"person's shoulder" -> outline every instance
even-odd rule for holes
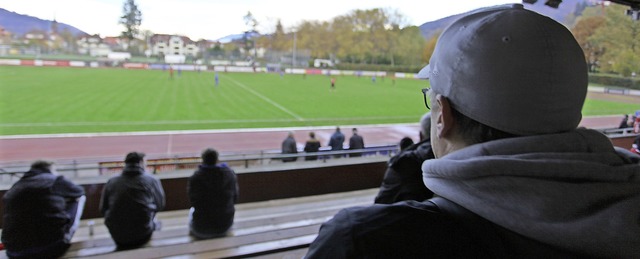
[[[230,175],[228,174],[235,175],[235,171],[230,167],[225,164],[220,164],[222,165],[217,166],[218,170],[224,174]]]
[[[371,224],[380,225],[385,225],[394,222],[405,221],[409,218],[416,218],[422,216],[431,214],[435,215],[440,213],[438,207],[430,202],[405,201],[391,204],[376,204],[369,206],[354,207],[341,210],[335,217],[338,220],[345,220],[350,222],[355,225],[362,224],[367,225]]]
[[[326,230],[321,229],[320,243],[329,242],[336,246],[346,246],[354,248],[349,252],[363,257],[388,258],[421,258],[428,255],[441,255],[445,257],[454,253],[449,252],[459,245],[455,240],[459,239],[464,240],[464,234],[458,222],[449,215],[442,213],[436,205],[428,201],[421,202],[413,201],[405,201],[392,204],[376,204],[365,207],[355,207],[342,210],[322,226]],[[315,251],[329,248],[324,244],[314,244],[311,250],[315,253],[320,254],[328,251]],[[344,240],[334,241],[328,239],[344,237]],[[465,246],[465,251],[472,251]],[[339,242],[348,242],[343,245]]]

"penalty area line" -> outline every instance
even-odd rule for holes
[[[226,78],[228,79],[234,83],[239,86],[260,98],[272,105],[297,119],[299,121],[305,121],[305,119],[293,112],[282,106],[276,102],[264,96],[245,85],[229,77]]]

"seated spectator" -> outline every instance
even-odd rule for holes
[[[85,199],[83,188],[56,174],[53,163],[48,161],[38,160],[33,163],[29,171],[6,192],[3,198],[4,208],[2,235],[1,239],[9,258],[56,258],[61,256],[68,250],[72,238],[78,226],[83,210]]]
[[[336,128],[335,132],[331,135],[328,145],[329,146],[331,147],[331,151],[339,151],[343,150],[343,146],[345,139],[345,138],[343,133],[341,133],[340,127],[336,127]],[[339,158],[343,156],[340,154],[335,154],[334,157]]]
[[[363,137],[359,135],[358,136],[358,131],[355,127],[352,130],[352,135],[349,140],[349,149],[352,150],[356,150],[365,149],[364,144]],[[362,156],[362,153],[351,153],[350,152],[349,157],[357,157]]]
[[[632,152],[640,155],[640,135],[635,138],[635,139],[630,150]]]
[[[195,237],[201,239],[213,238],[226,235],[226,233],[233,224],[235,211],[235,203],[237,202],[238,194],[237,178],[235,172],[224,163],[218,164],[218,153],[215,149],[207,148],[202,153],[202,163],[192,176],[188,180],[188,189],[189,200],[192,206],[189,215],[189,222],[190,234]]]
[[[426,160],[422,166],[424,183],[437,197],[423,202],[409,201],[344,209],[321,226],[318,236],[309,248],[306,258],[636,258],[640,253],[640,157],[613,146],[606,136],[595,130],[578,128],[588,85],[587,67],[583,50],[566,27],[550,18],[525,9],[520,3],[477,10],[465,14],[451,24],[440,35],[429,63],[417,76],[429,78],[431,89],[423,92],[431,102],[431,143],[436,159]]]
[[[399,145],[400,151],[404,151],[407,148],[413,145],[414,143],[414,141],[409,137],[405,137],[400,140]]]
[[[304,149],[304,152],[310,153],[314,153],[319,151],[319,149],[321,146],[320,141],[315,138],[315,133],[313,132],[309,132],[309,140],[306,141]],[[306,155],[305,160],[317,160],[318,156],[307,156]]]
[[[297,148],[297,144],[293,136],[293,132],[289,131],[285,139],[282,143],[282,154],[296,154],[298,153]],[[283,162],[292,162],[297,160],[297,157],[289,157],[285,158],[281,158]]]
[[[629,117],[626,113],[625,115],[624,113],[622,121],[620,123],[618,128],[621,129],[622,129],[626,128],[631,127],[628,122],[629,121]]]
[[[420,130],[419,135],[421,141],[411,146],[390,159],[378,194],[375,198],[375,203],[390,204],[401,201],[409,200],[422,201],[433,197],[433,192],[426,187],[423,182],[421,166],[424,161],[428,159],[433,159],[434,155],[431,146],[430,138],[431,118],[430,113],[426,113],[420,120]]]
[[[104,216],[104,221],[111,235],[119,250],[129,249],[139,247],[143,245],[149,241],[154,230],[159,229],[160,225],[155,219],[155,215],[165,207],[165,196],[163,188],[159,180],[145,172],[146,162],[144,158],[145,154],[137,152],[131,152],[126,155],[125,162],[125,167],[121,175],[113,177],[104,185],[100,205],[100,210]]]

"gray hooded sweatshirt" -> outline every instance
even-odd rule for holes
[[[614,148],[607,137],[596,131],[585,129],[578,129],[565,133],[504,139],[473,145],[437,159],[425,161],[422,166],[425,185],[436,194],[452,201],[498,225],[532,239],[569,251],[601,257],[626,258],[640,257],[640,158],[624,150]]]

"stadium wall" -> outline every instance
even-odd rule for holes
[[[44,66],[67,67],[90,67],[94,68],[101,67],[113,67],[113,64],[119,63],[118,66],[126,69],[143,69],[166,70],[172,65],[175,70],[190,71],[204,71],[227,72],[256,73],[264,73],[268,72],[266,67],[239,66],[221,65],[210,66],[202,65],[176,64],[167,64],[163,63],[157,64],[142,63],[130,62],[118,63],[118,61],[83,61],[61,60],[16,59],[0,59],[0,65],[19,66]],[[292,68],[288,68],[283,71],[288,74],[330,75],[367,76],[367,77],[376,76],[380,77],[391,76],[398,78],[403,78],[416,79],[416,73],[389,73],[385,71],[360,71],[310,68],[308,69]]]

